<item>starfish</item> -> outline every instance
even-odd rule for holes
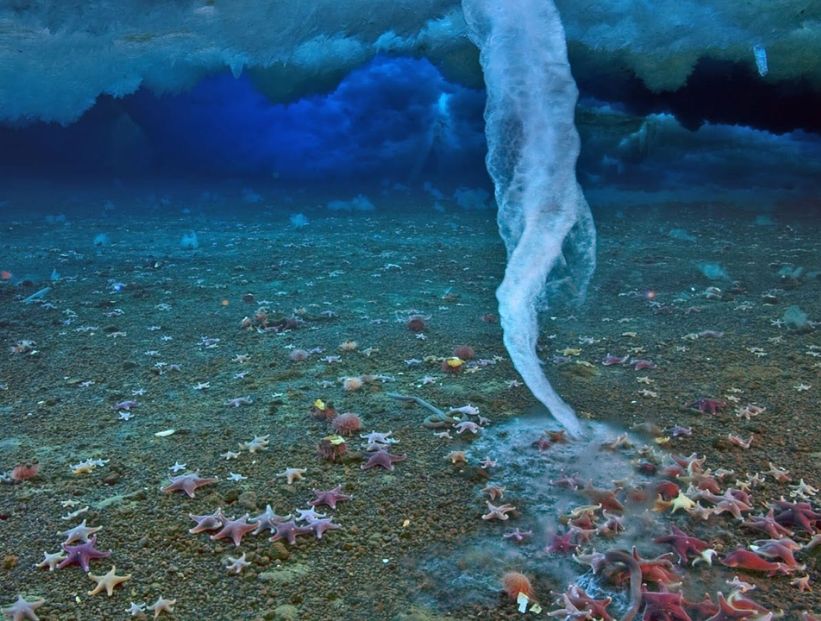
[[[633,545],[632,552],[632,558],[638,566],[641,572],[642,581],[655,583],[664,586],[676,583],[678,577],[673,572],[673,563],[668,559],[673,555],[669,554],[663,554],[653,558],[642,558],[639,554],[637,548]]]
[[[249,516],[247,513],[243,516],[235,519],[226,519],[223,524],[221,530],[210,536],[211,540],[218,540],[229,536],[237,548],[240,544],[242,537],[249,532],[255,530],[256,524],[246,522]]]
[[[713,617],[709,618],[721,621],[735,619],[748,620],[752,615],[752,610],[745,608],[737,608],[724,597],[723,593],[719,592],[718,595],[718,609]],[[745,602],[750,601],[745,599]]]
[[[513,505],[505,504],[498,506],[494,505],[489,501],[485,501],[488,508],[488,513],[482,515],[481,518],[486,521],[491,520],[500,520],[505,521],[509,519],[508,513],[517,510]]]
[[[575,585],[571,585],[567,592],[563,596],[566,602],[571,604],[576,607],[581,611],[588,613],[588,616],[581,618],[589,618],[600,619],[603,621],[614,621],[614,618],[606,610],[612,601],[610,597],[600,600],[593,599],[583,590]]]
[[[133,617],[134,616],[142,615],[144,613],[146,605],[145,603],[139,603],[131,602],[129,607],[126,611]]]
[[[466,431],[472,434],[477,434],[481,431],[481,427],[476,423],[472,421],[463,421],[454,425],[457,434],[461,435],[462,433]]]
[[[408,457],[405,455],[392,455],[386,450],[379,450],[372,454],[366,463],[361,466],[363,470],[372,468],[378,466],[388,470],[394,470],[393,463],[403,461]]]
[[[256,436],[256,434],[251,441],[239,443],[240,450],[247,450],[251,453],[255,453],[259,451],[268,449],[269,439],[270,435]]]
[[[298,514],[295,521],[301,522],[305,522],[310,524],[319,519],[327,517],[327,514],[323,514],[316,511],[314,507],[311,507],[307,509],[297,509],[296,512]]]
[[[489,484],[489,485],[482,489],[481,492],[486,493],[491,501],[502,498],[504,494],[505,488],[498,485]]]
[[[775,539],[786,536],[792,536],[793,532],[776,521],[774,515],[774,508],[771,507],[766,515],[754,516],[749,518],[741,524],[741,528],[746,528],[752,530],[758,530],[767,533],[771,538]]]
[[[802,549],[801,545],[788,538],[778,539],[758,540],[749,546],[755,553],[769,559],[781,559],[787,567],[794,569],[803,570],[804,566],[799,565],[794,556],[794,552]]]
[[[307,469],[296,468],[292,468],[288,467],[282,472],[276,474],[280,477],[285,477],[288,485],[292,485],[296,481],[302,479],[305,472],[307,472]]]
[[[366,451],[380,450],[386,448],[388,445],[398,443],[399,441],[392,437],[392,430],[386,433],[374,432],[360,435],[360,438],[366,439],[367,446],[366,447]]]
[[[38,617],[34,611],[46,602],[42,598],[30,601],[27,601],[22,595],[18,594],[17,599],[10,607],[2,609],[2,614],[13,621],[22,621],[26,619],[30,621],[39,621]]]
[[[291,518],[291,516],[280,516],[274,513],[270,505],[266,505],[266,510],[260,515],[250,518],[250,522],[256,524],[256,527],[252,534],[258,534],[266,529],[275,532],[277,526],[282,523]]]
[[[739,548],[722,558],[722,564],[728,567],[746,569],[744,570],[767,572],[768,576],[772,576],[779,572],[785,574],[791,573],[789,569],[784,563],[767,561],[753,552]]]
[[[170,483],[161,489],[165,493],[171,493],[175,491],[182,491],[192,498],[195,496],[194,492],[197,488],[218,482],[216,478],[201,478],[198,473],[189,473],[187,474],[171,477]]]
[[[692,537],[673,525],[672,528],[672,534],[656,538],[654,543],[667,543],[671,545],[678,556],[681,564],[686,564],[688,559],[688,553],[692,552],[698,555],[708,548],[708,544],[702,540]]]
[[[166,599],[160,595],[156,602],[148,607],[148,609],[152,610],[154,614],[154,619],[157,619],[162,612],[173,612],[174,605],[176,604],[176,599]]]
[[[645,606],[643,619],[663,618],[672,621],[690,621],[690,617],[686,612],[682,606],[686,604],[681,593],[659,592],[652,592],[642,589],[642,601]]]
[[[665,429],[665,434],[666,434],[673,438],[677,438],[681,437],[692,436],[692,427],[688,427],[677,425],[672,426],[672,427]]]
[[[689,409],[697,411],[702,414],[708,413],[714,415],[718,413],[721,410],[727,407],[727,403],[721,400],[704,397],[696,400],[692,402],[687,406]]]
[[[321,518],[313,521],[309,524],[308,529],[313,531],[317,539],[321,539],[324,533],[330,530],[335,530],[340,528],[342,526],[332,521],[333,518]]]
[[[614,490],[593,487],[592,482],[588,482],[583,489],[582,493],[591,499],[595,503],[599,504],[605,509],[613,511],[622,512],[625,508],[616,497]]]
[[[545,550],[547,552],[561,554],[567,554],[575,552],[579,545],[572,541],[574,535],[574,531],[569,531],[562,535],[554,534],[550,543]]]
[[[775,501],[777,513],[775,519],[780,525],[789,525],[800,527],[813,535],[815,531],[815,525],[821,522],[821,514],[813,511],[811,504],[807,502],[790,503],[783,500]]]
[[[503,534],[502,537],[505,539],[513,539],[517,543],[522,543],[533,534],[532,530],[524,531],[520,530],[518,527],[513,530]]]
[[[282,540],[285,540],[292,545],[296,543],[296,538],[298,535],[307,534],[313,532],[312,527],[298,527],[293,519],[276,525],[276,532],[274,536],[269,539],[269,541],[274,542]]]
[[[67,553],[67,557],[58,564],[59,569],[75,564],[80,565],[84,572],[89,572],[89,561],[95,559],[106,558],[111,555],[111,551],[105,552],[101,551],[96,548],[96,535],[93,535],[89,541],[76,546],[71,546],[63,545],[63,549]]]
[[[244,553],[238,558],[234,558],[228,555],[228,563],[226,567],[227,571],[232,572],[236,574],[240,574],[242,570],[250,564],[250,562],[246,560],[246,553]]]
[[[112,565],[112,569],[103,576],[99,576],[89,573],[88,576],[97,583],[94,589],[88,592],[88,596],[95,595],[104,589],[109,597],[112,596],[115,587],[123,583],[131,578],[131,575],[119,576],[116,575],[116,567]]]
[[[341,491],[342,487],[339,485],[332,489],[325,491],[313,490],[313,492],[317,497],[308,503],[313,506],[325,505],[335,510],[337,502],[350,500],[353,497],[343,494]]]
[[[45,568],[47,567],[49,571],[54,571],[57,567],[60,562],[65,559],[65,553],[61,550],[55,553],[50,553],[44,552],[44,559],[40,563],[36,564],[36,568]]]
[[[86,527],[86,520],[84,519],[82,523],[66,531],[58,533],[66,537],[66,541],[62,542],[66,545],[74,543],[78,541],[85,542],[89,541],[89,535],[92,535],[99,531],[103,527]]]
[[[222,527],[225,521],[225,517],[220,507],[213,514],[199,515],[189,514],[190,518],[197,522],[196,526],[192,527],[188,532],[192,534],[218,529]]]

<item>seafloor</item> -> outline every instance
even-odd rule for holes
[[[522,616],[501,589],[501,576],[511,568],[529,574],[544,617],[571,580],[589,570],[559,552],[545,552],[544,532],[518,546],[501,536],[516,527],[540,528],[529,499],[539,494],[532,473],[506,472],[505,432],[494,436],[496,465],[483,469],[466,432],[448,439],[421,425],[429,411],[387,397],[388,391],[416,395],[444,409],[471,404],[489,421],[479,437],[534,409],[534,400],[517,379],[502,343],[493,294],[504,268],[504,251],[491,213],[312,214],[309,226],[293,228],[285,211],[256,214],[248,207],[234,215],[133,215],[46,222],[42,216],[5,216],[0,233],[0,268],[14,272],[0,287],[2,471],[37,460],[40,472],[28,481],[0,484],[0,531],[3,543],[0,601],[6,607],[20,593],[46,600],[36,611],[42,621],[130,619],[129,605],[169,598],[177,603],[159,619],[512,619]],[[630,540],[594,538],[576,551],[636,546],[645,557],[670,551],[651,540],[674,523],[717,549],[714,563],[674,568],[689,598],[731,590],[725,582],[735,576],[758,587],[747,594],[768,609],[798,620],[802,611],[821,612],[818,547],[795,553],[804,569],[777,576],[725,567],[718,560],[765,535],[740,526],[780,497],[817,506],[821,455],[821,340],[815,320],[821,319],[821,219],[808,214],[673,206],[598,211],[598,266],[586,305],[545,317],[541,353],[554,386],[584,416],[639,435],[640,441],[609,450],[625,463],[656,462],[660,474],[671,456],[706,456],[705,468],[733,470],[721,479],[723,488],[747,489],[753,500],[738,520],[728,513],[702,518],[653,504],[653,494],[624,513]],[[286,544],[248,533],[239,545],[188,532],[192,514],[258,515],[269,505],[280,515],[307,507],[313,492],[339,486],[352,498],[327,511],[342,528]],[[398,441],[389,452],[408,456],[391,470],[361,468],[367,457],[359,433],[347,439],[348,452],[336,463],[320,460],[316,447],[332,430],[309,413],[317,398],[361,417],[365,431],[391,432]],[[111,596],[86,594],[96,584],[75,565],[52,571],[35,568],[45,553],[59,552],[65,531],[83,521],[98,528],[97,547],[112,556],[91,562],[91,574],[132,575]],[[176,462],[218,482],[198,489],[195,497],[163,492]],[[516,507],[506,522],[483,520],[488,480],[513,489],[502,500]],[[458,374],[443,373],[442,360],[464,343],[477,353]],[[600,364],[607,353],[652,361],[652,368]],[[269,310],[268,331],[240,326],[262,306]],[[226,571],[226,558],[244,556],[251,563],[238,575]],[[269,438],[267,449],[252,453],[239,446],[258,435]],[[521,449],[551,463],[550,441]],[[198,233],[198,249],[182,249],[178,240],[190,229]],[[279,474],[287,468],[305,468],[304,478],[289,484]],[[405,321],[414,314],[425,316],[425,332],[409,331]],[[369,376],[359,390],[344,391],[341,378]],[[717,411],[700,413],[690,403],[715,398]],[[31,304],[20,301],[46,285],[52,290]],[[468,464],[452,464],[448,454],[466,449]],[[288,356],[296,349],[313,350],[305,361],[293,362]],[[612,487],[614,483],[583,471],[572,474]],[[692,436],[670,437],[674,425],[692,428]],[[80,474],[73,468],[90,458],[100,464]],[[112,243],[96,248],[91,239],[104,231]],[[622,481],[616,497],[626,504],[630,482]],[[796,528],[794,538],[803,547],[812,535]],[[597,462],[601,447],[578,445]],[[727,434],[751,441],[748,449],[733,444]],[[130,418],[115,405],[133,399]],[[811,591],[798,589],[807,575]],[[579,493],[576,505],[593,502]],[[790,473],[776,481],[777,467]]]

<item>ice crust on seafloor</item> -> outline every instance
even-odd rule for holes
[[[485,117],[488,148],[487,168],[494,182],[498,212],[497,220],[508,257],[504,278],[497,291],[504,342],[514,366],[530,390],[572,436],[582,435],[582,427],[571,407],[560,398],[543,373],[536,350],[539,335],[538,312],[546,307],[558,284],[571,283],[579,297],[583,297],[595,265],[595,232],[589,208],[575,176],[580,142],[574,119],[578,92],[568,63],[565,37],[558,11],[550,0],[509,0],[503,5],[493,0],[462,0],[472,38],[480,49],[487,94]]]
[[[75,2],[21,1],[0,3],[0,121],[39,119],[67,123],[79,117],[102,93],[121,98],[143,86],[157,92],[177,91],[192,86],[206,74],[229,70],[236,75],[248,70],[258,87],[274,101],[291,101],[303,95],[332,89],[346,73],[379,54],[426,56],[450,79],[472,86],[482,85],[478,56],[469,39],[459,0],[372,0],[289,2],[243,1],[220,3],[199,0],[147,4],[138,0],[79,0]],[[557,0],[576,73],[629,70],[653,90],[675,89],[683,85],[698,60],[706,57],[743,63],[758,75],[761,71],[761,50],[766,50],[767,72],[760,78],[769,82],[803,77],[821,90],[821,3],[798,0],[739,2],[735,0]]]

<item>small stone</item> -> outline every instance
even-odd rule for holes
[[[278,621],[298,621],[299,617],[299,611],[296,606],[289,604],[285,604],[277,607],[274,611],[274,618]]]
[[[237,499],[238,504],[244,508],[251,510],[257,510],[257,497],[255,492],[251,491],[247,491],[240,494]]]
[[[276,560],[287,560],[290,555],[288,548],[281,542],[275,542],[272,547],[270,551],[272,557]]]

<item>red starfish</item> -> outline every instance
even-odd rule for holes
[[[576,585],[572,585],[566,594],[566,596],[570,603],[581,610],[588,613],[588,618],[599,619],[603,621],[613,621],[614,619],[606,610],[612,601],[612,598],[608,597],[606,599],[598,600],[592,598],[583,590]]]
[[[624,508],[620,501],[616,498],[615,491],[606,489],[593,487],[592,482],[588,482],[583,489],[583,493],[595,503],[601,504],[603,509],[614,511],[623,512]]]
[[[717,604],[713,602],[709,594],[705,594],[703,599],[699,602],[693,602],[685,601],[684,606],[689,612],[698,619],[705,618],[715,614],[720,610]]]
[[[751,600],[741,597],[731,602],[727,600],[721,592],[718,593],[718,611],[712,616],[705,621],[728,621],[734,619],[740,619],[745,620],[750,618],[755,610],[760,610],[761,608]],[[745,606],[749,603],[757,608],[752,608]],[[743,604],[740,608],[734,604]]]
[[[755,571],[767,572],[770,577],[780,572],[788,575],[789,569],[782,563],[774,563],[766,560],[754,553],[743,548],[739,548],[728,555],[721,561],[725,566]]]
[[[632,550],[633,559],[637,562],[641,571],[643,581],[665,585],[677,582],[678,576],[672,572],[673,565],[669,558],[670,554],[666,554],[650,559],[641,558],[635,545]]]
[[[659,592],[650,592],[643,588],[642,591],[642,601],[645,607],[643,619],[663,619],[667,621],[691,621],[691,619],[682,606],[685,602],[681,593]]]
[[[693,552],[696,556],[708,548],[708,543],[696,538],[692,537],[673,525],[672,528],[672,534],[659,537],[655,539],[655,543],[667,543],[671,545],[678,556],[681,564],[686,564],[688,560],[688,553]]]
[[[551,542],[546,549],[546,551],[551,553],[568,554],[575,551],[579,545],[573,542],[573,537],[574,533],[571,531],[562,535],[554,534],[551,540]]]

